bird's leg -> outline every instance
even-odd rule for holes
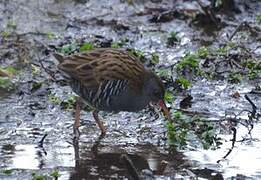
[[[75,121],[73,126],[74,134],[74,135],[77,140],[80,136],[79,128],[80,126],[80,119],[81,103],[81,98],[79,97],[77,97],[76,104],[75,119]]]
[[[104,126],[102,120],[101,122],[98,115],[98,111],[96,110],[93,111],[93,116],[95,120],[101,131],[101,135],[104,136],[106,134],[106,130]]]

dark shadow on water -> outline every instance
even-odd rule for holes
[[[73,145],[69,144],[62,146],[57,146],[49,147],[46,143],[47,150],[34,144],[28,145],[12,145],[8,144],[4,145],[0,148],[0,154],[2,158],[0,161],[4,164],[6,168],[21,170],[50,170],[54,168],[58,168],[68,175],[67,178],[74,180],[83,179],[127,179],[156,179],[159,177],[169,178],[174,179],[178,177],[190,177],[192,173],[196,177],[201,177],[209,179],[223,179],[222,175],[218,172],[207,168],[203,169],[194,166],[182,153],[175,150],[168,151],[160,147],[149,144],[141,145],[113,145],[112,143],[106,144],[100,136],[95,143],[90,142],[74,141]],[[12,178],[17,178],[17,175],[13,174]],[[63,142],[62,144],[67,144]]]

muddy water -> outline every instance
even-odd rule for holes
[[[189,20],[176,19],[162,23],[154,23],[150,21],[158,8],[157,14],[163,10],[169,10],[173,7],[186,8],[192,11],[198,7],[194,4],[163,1],[158,3],[148,2],[136,2],[132,4],[122,1],[112,0],[99,3],[95,0],[85,1],[74,1],[53,0],[39,1],[10,0],[0,2],[0,31],[10,33],[10,38],[1,37],[0,62],[3,66],[11,65],[16,67],[20,70],[13,81],[17,86],[16,91],[1,93],[0,101],[0,179],[32,179],[32,173],[49,176],[55,169],[59,170],[60,175],[59,179],[124,179],[133,177],[133,171],[123,159],[127,156],[133,164],[136,169],[145,179],[178,179],[202,177],[208,179],[214,178],[218,179],[236,177],[261,178],[261,158],[260,147],[261,127],[258,121],[253,127],[251,140],[236,143],[234,149],[229,157],[217,163],[226,153],[231,146],[231,134],[222,134],[221,137],[227,140],[218,150],[203,150],[191,144],[187,149],[174,152],[168,151],[165,138],[165,122],[161,117],[157,119],[146,111],[137,113],[101,114],[105,121],[108,131],[107,136],[99,141],[99,133],[90,112],[82,112],[81,138],[77,143],[73,142],[72,133],[73,117],[72,110],[66,111],[48,100],[48,94],[54,94],[63,100],[73,94],[68,86],[60,85],[52,81],[47,73],[40,68],[38,74],[32,74],[31,63],[38,63],[40,57],[44,65],[51,70],[55,69],[55,64],[52,56],[44,52],[43,44],[54,46],[73,39],[80,39],[84,37],[87,41],[93,41],[98,35],[114,41],[127,37],[130,42],[130,46],[144,51],[146,55],[155,52],[159,53],[160,59],[158,66],[168,66],[174,64],[188,51],[193,51],[203,43],[217,44],[224,39],[226,35],[233,31],[242,18],[252,21],[256,13],[260,12],[260,7],[257,3],[249,4],[253,8],[246,12],[237,15],[229,21],[230,25],[219,31],[217,36],[210,36],[201,28],[191,26]],[[259,109],[261,105],[260,94],[250,94],[256,84],[251,82],[244,82],[238,85],[232,85],[222,81],[212,81],[202,80],[194,83],[189,91],[193,97],[192,107],[186,111],[199,113],[210,119],[216,120],[231,112],[237,113],[244,109],[251,109],[250,105],[243,96],[247,93]],[[177,31],[181,42],[173,47],[167,47],[166,42],[169,31]],[[245,127],[238,126],[238,141],[242,138],[250,138]],[[260,44],[251,38],[241,40],[254,49]],[[31,92],[32,82],[42,82],[42,87],[36,91]],[[177,109],[179,102],[183,99],[183,95],[177,95],[172,106]],[[37,145],[44,134],[48,134],[42,148]],[[230,95],[238,91],[241,98],[234,98]],[[21,35],[19,47],[17,43],[17,33]],[[163,172],[159,172],[163,163],[167,164]],[[11,169],[12,173],[8,175],[3,172],[7,169]]]

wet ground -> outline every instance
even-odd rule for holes
[[[56,71],[56,63],[51,54],[64,44],[75,42],[93,42],[105,47],[112,42],[118,42],[128,38],[128,44],[123,48],[133,48],[142,50],[147,57],[156,52],[159,56],[159,62],[155,68],[169,67],[176,64],[187,52],[192,52],[203,45],[210,45],[215,47],[227,41],[227,39],[244,20],[254,26],[257,35],[252,36],[250,31],[242,31],[233,36],[234,41],[242,44],[249,48],[256,58],[260,60],[261,55],[260,36],[260,25],[256,21],[256,17],[260,16],[261,6],[256,0],[248,3],[238,3],[237,8],[241,11],[218,16],[226,24],[214,30],[210,27],[192,23],[191,14],[197,13],[200,8],[196,2],[168,1],[127,1],[113,0],[109,1],[79,0],[72,1],[56,0],[37,1],[33,0],[0,1],[0,29],[1,33],[0,44],[0,67],[12,66],[19,71],[12,78],[15,88],[9,91],[0,90],[0,179],[30,179],[42,176],[51,179],[55,177],[54,172],[59,172],[59,179],[134,179],[137,172],[145,179],[192,179],[200,177],[207,179],[229,179],[233,177],[240,179],[261,179],[261,140],[261,125],[258,121],[253,124],[253,128],[250,136],[245,125],[236,125],[237,133],[237,141],[230,155],[222,159],[231,147],[231,141],[233,134],[229,131],[220,130],[219,135],[224,141],[218,150],[205,150],[194,141],[190,141],[184,149],[170,150],[167,142],[164,138],[166,133],[166,123],[162,117],[157,118],[146,110],[138,113],[131,113],[123,112],[115,114],[100,112],[109,131],[103,139],[99,139],[99,131],[89,111],[81,111],[82,125],[80,129],[81,135],[79,142],[73,142],[73,108],[64,108],[56,103],[54,97],[58,97],[62,102],[74,94],[68,86],[60,81],[61,77]],[[195,81],[189,89],[184,92],[174,94],[174,102],[167,104],[174,109],[180,109],[179,103],[189,93],[193,98],[191,107],[183,110],[187,114],[197,114],[213,121],[222,119],[228,114],[237,114],[244,110],[252,110],[251,104],[243,96],[247,95],[257,107],[256,111],[260,113],[261,100],[260,77],[252,81],[243,81],[238,84],[229,83],[225,80],[212,80],[202,79]],[[166,42],[171,31],[176,31],[181,41],[173,46],[167,46]],[[38,146],[38,142],[47,134],[42,147]],[[248,114],[244,113],[237,117],[248,120]],[[235,98],[235,93],[240,95]]]

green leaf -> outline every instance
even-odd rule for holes
[[[167,40],[167,45],[169,46],[173,46],[175,43],[180,41],[180,37],[179,39],[177,35],[178,33],[174,31],[173,31],[171,32],[170,33],[170,34]]]
[[[155,65],[159,63],[159,55],[156,53],[152,53],[152,56],[151,63]]]
[[[8,91],[11,91],[14,87],[14,85],[9,77],[0,77],[0,88],[4,89]]]
[[[177,83],[181,85],[184,89],[188,89],[191,85],[191,82],[184,77],[180,77],[177,79]]]
[[[61,175],[58,170],[55,170],[49,175],[55,178],[56,179],[58,179]]]
[[[157,69],[155,70],[158,76],[166,78],[171,77],[171,69]]]
[[[70,43],[72,44],[67,44],[62,46],[62,47],[58,49],[58,52],[62,54],[67,55],[77,50],[78,46],[76,43]]]
[[[209,52],[208,47],[207,49],[204,45],[203,47],[199,48],[197,52],[198,56],[201,58],[206,58],[209,54]]]
[[[169,103],[172,103],[174,99],[173,93],[169,91],[166,91],[164,95],[164,100]]]
[[[92,43],[87,43],[89,42],[85,43],[80,47],[80,52],[86,51],[90,50],[94,48]]]

